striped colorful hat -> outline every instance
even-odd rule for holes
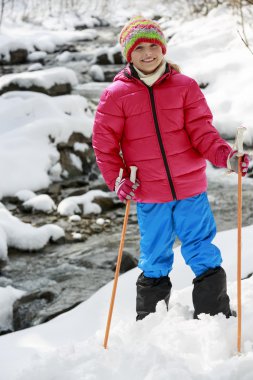
[[[160,45],[162,49],[163,54],[167,53],[166,52],[166,42],[165,37],[160,27],[157,23],[152,20],[143,18],[145,17],[138,16],[131,19],[123,28],[120,34],[119,39],[120,44],[123,50],[123,54],[127,61],[127,62],[131,62],[131,54],[135,47],[142,42],[146,42],[153,43]]]

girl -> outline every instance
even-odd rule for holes
[[[113,82],[103,93],[96,113],[93,134],[93,147],[96,155],[97,163],[110,190],[115,190],[120,200],[132,199],[137,202],[137,213],[140,232],[140,257],[138,266],[143,270],[137,281],[137,320],[142,319],[156,309],[156,304],[161,300],[165,300],[167,308],[172,285],[168,276],[172,269],[173,259],[173,246],[176,236],[180,239],[182,256],[195,274],[193,292],[194,318],[201,313],[216,314],[221,312],[227,317],[231,316],[225,271],[221,266],[222,259],[220,251],[212,242],[216,232],[216,226],[207,197],[206,159],[218,167],[226,167],[228,161],[233,170],[237,170],[237,154],[220,136],[212,124],[212,114],[196,81],[180,73],[177,67],[166,62],[164,58],[166,51],[166,40],[160,27],[156,22],[140,17],[130,19],[121,31],[120,42],[128,65],[115,77]],[[138,180],[133,184],[129,178],[129,169],[131,165],[138,167]],[[247,172],[249,156],[244,153],[241,170],[244,176]],[[124,171],[122,179],[116,182],[121,167]]]

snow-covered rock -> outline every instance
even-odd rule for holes
[[[24,209],[29,210],[36,211],[40,211],[48,214],[56,210],[56,206],[55,203],[49,195],[45,194],[39,194],[41,195],[37,195],[26,201],[23,204]]]
[[[61,215],[66,215],[64,216],[72,215],[76,213],[80,214],[82,213],[83,215],[92,213],[97,214],[101,212],[102,210],[100,206],[96,203],[93,202],[94,198],[99,197],[105,197],[105,198],[109,197],[109,194],[104,192],[100,190],[92,190],[81,196],[73,196],[66,198],[59,203],[58,208],[58,213]]]
[[[0,257],[6,258],[6,247],[13,247],[22,250],[34,251],[42,248],[51,240],[56,241],[65,236],[64,230],[60,227],[56,225],[50,224],[39,227],[34,227],[31,225],[23,222],[16,217],[15,217],[6,209],[1,208],[0,211]]]
[[[13,74],[3,75],[0,79],[0,93],[2,94],[9,91],[27,90],[36,91],[46,93],[50,95],[60,95],[71,92],[72,87],[77,85],[78,81],[75,73],[73,70],[62,67],[52,68],[43,70]]]
[[[35,193],[30,190],[29,190],[25,189],[27,190],[22,190],[18,191],[15,195],[20,201],[24,202],[29,200],[35,197],[36,195]]]
[[[11,286],[8,286],[4,287],[0,287],[0,307],[1,311],[0,316],[0,331],[12,331],[12,307],[14,302],[25,294],[25,292],[21,290],[16,289]]]
[[[94,81],[103,82],[105,79],[104,73],[102,69],[99,65],[92,65],[89,71],[89,72],[91,76]]]

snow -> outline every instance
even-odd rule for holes
[[[74,151],[78,151],[83,152],[87,151],[89,149],[89,145],[85,143],[80,143],[76,142],[73,147],[74,149]]]
[[[169,41],[167,55],[169,59],[179,64],[183,72],[192,77],[199,83],[205,83],[209,84],[203,91],[207,99],[209,105],[214,115],[214,124],[221,133],[228,138],[234,138],[236,130],[240,125],[246,126],[248,130],[245,135],[245,142],[248,146],[253,144],[253,119],[251,110],[252,108],[251,100],[253,96],[252,83],[253,79],[252,60],[252,56],[241,41],[235,19],[225,6],[220,6],[209,13],[207,17],[203,17],[186,22],[181,26]],[[252,30],[249,38],[253,39]]]
[[[7,246],[16,248],[22,250],[27,250],[29,251],[38,250],[44,247],[50,240],[55,241],[62,237],[65,235],[64,230],[60,227],[56,225],[50,224],[39,227],[33,227],[32,225],[23,222],[16,217],[11,214],[8,210],[4,208],[0,208],[0,259],[6,259],[7,255]]]
[[[112,47],[101,47],[94,50],[95,56],[99,56],[105,54],[107,55],[108,59],[111,63],[114,63],[114,54],[121,52],[121,48],[119,43]]]
[[[32,378],[35,370],[37,380],[62,380],[91,379],[125,380],[131,379],[160,380],[168,379],[211,380],[247,380],[253,377],[253,332],[252,328],[253,308],[253,276],[242,281],[242,354],[237,356],[237,318],[226,319],[223,315],[213,316],[201,315],[199,320],[192,320],[193,310],[191,296],[193,275],[190,270],[184,263],[178,247],[175,251],[175,263],[171,278],[173,285],[168,313],[162,302],[158,304],[156,313],[149,316],[141,322],[135,322],[135,283],[140,270],[136,268],[120,276],[119,279],[107,351],[102,347],[112,287],[112,282],[103,287],[89,299],[70,311],[42,325],[3,336],[0,340],[1,362],[1,375],[8,380],[22,380]],[[227,273],[228,281],[228,290],[233,310],[237,309],[236,290],[236,230],[217,233],[215,241],[223,253],[224,261],[223,265]],[[253,271],[250,243],[253,231],[253,226],[243,228],[243,275],[245,276]]]
[[[15,195],[19,200],[24,202],[31,199],[35,197],[36,195],[35,193],[29,190],[28,190],[24,189],[26,190],[21,190],[16,193]]]
[[[56,206],[54,202],[50,196],[46,194],[39,194],[41,195],[37,195],[31,199],[28,200],[23,203],[23,207],[26,209],[30,209],[33,211],[41,211],[46,213],[50,213],[56,210]]]
[[[25,72],[5,75],[0,78],[0,90],[8,86],[12,83],[14,83],[21,87],[29,88],[34,85],[40,87],[47,89],[52,87],[57,84],[64,84],[68,83],[74,86],[78,84],[78,81],[75,73],[73,70],[62,67],[56,67],[58,68],[53,68],[42,70],[29,72]]]
[[[70,153],[70,157],[72,165],[77,168],[81,173],[82,171],[82,162],[80,158],[74,154],[72,153]]]
[[[105,78],[104,73],[102,69],[99,65],[92,65],[90,69],[90,74],[94,81],[96,81],[103,82]]]
[[[78,95],[71,95],[54,97],[50,97],[44,94],[29,92],[19,92],[14,91],[5,94],[0,97],[0,116],[1,120],[0,131],[0,192],[3,196],[15,194],[19,190],[27,189],[33,191],[46,187],[51,183],[52,179],[60,178],[61,173],[61,169],[59,161],[60,156],[56,146],[60,142],[67,142],[70,135],[74,132],[82,132],[85,136],[90,137],[92,129],[93,119],[87,109],[87,100]],[[16,173],[10,177],[9,173]],[[52,178],[50,176],[51,171]]]
[[[4,229],[0,225],[0,259],[4,261],[6,261],[8,254],[7,237]],[[1,214],[1,210],[0,208],[0,212]]]
[[[25,49],[30,53],[37,53],[36,50],[44,53],[52,53],[56,50],[58,46],[77,41],[81,41],[85,40],[90,41],[94,40],[97,36],[97,32],[93,29],[88,29],[81,31],[68,30],[52,31],[46,31],[42,28],[33,26],[31,30],[31,25],[12,23],[5,22],[1,27],[0,44],[0,54],[7,63],[10,59],[10,51],[12,51],[20,48]]]
[[[13,330],[12,329],[12,307],[14,302],[18,299],[25,294],[25,292],[14,288],[13,287],[8,285],[4,288],[0,287],[0,307],[1,311],[0,316],[0,327],[1,331]]]
[[[0,53],[1,59],[2,59],[7,62],[10,61],[10,52],[14,51],[18,49],[26,49],[26,45],[20,41],[21,42],[15,41],[6,42],[3,38],[3,36],[0,36]]]
[[[72,231],[72,235],[73,239],[78,240],[80,240],[82,237],[81,233],[73,232]]]
[[[101,212],[101,207],[97,204],[93,202],[94,198],[99,197],[109,197],[111,196],[107,193],[103,191],[99,190],[90,190],[92,191],[88,191],[86,194],[79,196],[71,196],[66,198],[59,203],[57,210],[60,215],[67,216],[77,213],[79,214],[83,213],[83,215],[93,213],[97,214]]]
[[[73,222],[77,222],[81,221],[81,217],[78,215],[72,215],[69,217],[69,221]]]
[[[58,55],[56,59],[58,59],[56,60],[62,63],[65,63],[71,60],[71,56],[72,56],[70,52],[68,51],[64,51],[64,52]]]
[[[43,51],[37,51],[33,52],[29,54],[28,55],[28,61],[32,61],[30,62],[42,60],[47,56],[47,53]]]
[[[91,83],[79,84],[74,88],[74,92],[76,92],[82,95],[83,96],[91,97],[95,97],[99,98],[100,97],[102,92],[110,83],[108,82],[94,82],[96,83]]]
[[[32,71],[36,71],[41,70],[43,69],[43,65],[40,63],[37,63],[30,65],[27,70],[30,72]]]

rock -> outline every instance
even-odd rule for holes
[[[109,59],[107,54],[105,53],[100,53],[102,54],[98,54],[96,58],[96,63],[99,65],[105,65],[112,64],[112,63]]]
[[[14,331],[10,330],[0,330],[0,336],[11,333],[12,332]]]
[[[70,94],[72,89],[72,87],[70,83],[55,84],[51,87],[50,88],[46,88],[33,84],[29,87],[25,87],[14,82],[10,82],[7,86],[3,86],[0,91],[0,94],[7,93],[5,92],[12,91],[31,91],[44,93],[50,96],[57,96],[61,95]]]
[[[70,150],[61,150],[60,153],[60,162],[63,169],[63,170],[67,171],[68,175],[68,179],[69,178],[81,175],[82,174],[82,170],[75,165],[73,163],[73,152]]]
[[[9,278],[3,277],[5,276],[0,276],[0,287],[6,287],[10,285],[12,285],[12,280]]]
[[[77,189],[73,190],[68,193],[68,197],[76,196],[80,196],[86,193],[87,191],[87,187],[80,188],[80,187]]]
[[[101,197],[95,197],[93,201],[93,202],[97,204],[101,207],[102,211],[102,212],[106,212],[113,209],[117,207],[117,206],[114,201],[113,198]]]
[[[72,178],[62,181],[61,183],[62,189],[77,188],[78,188],[82,186],[87,186],[89,183],[82,177],[78,177],[71,179]],[[62,197],[64,198],[69,195],[67,194]]]
[[[56,198],[61,192],[61,183],[53,183],[49,185],[48,190],[47,189],[48,194],[52,195],[53,198]]]
[[[45,289],[47,290],[39,290],[25,295],[13,303],[13,325],[14,331],[21,330],[33,326],[33,321],[39,311],[47,305],[53,302],[53,301],[57,295],[51,290]]]
[[[33,325],[36,325],[47,322],[56,317],[71,310],[80,304],[83,300],[81,300],[67,307],[63,308],[63,306],[61,303],[57,304],[53,304],[48,307],[41,310],[38,315],[34,320]]]
[[[120,273],[124,273],[136,267],[138,263],[138,260],[134,257],[128,252],[123,252],[121,265],[120,269]],[[116,263],[114,262],[112,266],[112,270],[115,271],[116,267]]]
[[[2,201],[5,205],[9,203],[9,204],[13,204],[17,205],[21,203],[20,199],[17,196],[13,195],[14,196],[9,196],[3,197]]]
[[[75,29],[78,30],[82,30],[90,28],[101,27],[101,26],[105,27],[109,26],[109,23],[105,20],[104,20],[97,16],[93,16],[92,14],[91,19],[91,21],[87,23],[83,23],[75,26]]]
[[[69,138],[68,140],[68,144],[72,147],[77,142],[81,143],[85,143],[87,144],[91,142],[91,139],[88,137],[83,135],[82,133],[78,132],[73,132]]]
[[[95,162],[95,157],[94,152],[91,146],[90,138],[87,137],[80,133],[74,132],[70,137],[67,143],[58,143],[57,148],[60,153],[60,163],[64,173],[64,171],[68,173],[68,178],[72,178],[79,175],[84,174],[90,174],[91,168]],[[74,149],[75,143],[88,144],[89,148],[84,151]],[[76,165],[79,163],[79,166]]]
[[[205,89],[209,84],[208,82],[203,83],[205,82],[201,82],[200,84],[199,82],[199,86],[201,89]]]
[[[1,258],[0,259],[0,275],[1,273],[1,268],[3,268],[7,265],[8,261],[7,259],[5,260]]]
[[[90,182],[91,180],[91,182],[97,180],[98,179],[98,175],[96,173],[92,172],[93,173],[90,173],[88,178]]]
[[[114,63],[117,64],[124,64],[124,60],[121,52],[115,52],[113,55]]]
[[[54,244],[61,245],[66,243],[66,239],[65,236],[62,236],[57,239],[54,239],[54,241],[51,237],[50,240],[49,239],[50,243]]]
[[[108,66],[104,68],[104,72],[105,82],[112,82],[114,78],[118,73],[124,66],[120,66],[118,67],[113,65],[109,66],[108,64]]]
[[[103,183],[96,183],[92,184],[89,186],[89,190],[101,190],[107,192],[109,191],[108,186],[107,187],[106,183],[102,182]]]
[[[27,60],[28,52],[27,50],[23,48],[21,48],[11,51],[10,52],[10,63],[13,64],[18,64],[25,63]]]

